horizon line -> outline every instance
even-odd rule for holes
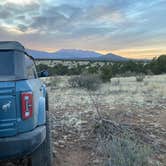
[[[133,59],[145,59],[149,60],[160,56],[166,54],[166,51],[165,53],[157,54],[159,55],[154,55],[154,56],[149,54],[145,55],[142,55],[132,56],[130,52],[129,53],[125,52],[126,53],[122,55],[122,54],[119,53],[123,51],[115,50],[117,51],[109,50],[99,50],[83,49],[76,49],[78,48],[72,49],[68,48],[64,49],[65,48],[61,49],[46,49],[48,48],[44,49],[37,49],[25,48],[27,49],[37,51],[49,53],[55,53],[61,50],[72,50],[85,51],[89,51],[101,54],[101,55],[105,56],[109,54],[112,54],[126,58]]]

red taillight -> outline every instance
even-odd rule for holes
[[[22,111],[22,119],[26,120],[27,119],[31,117],[32,117],[33,109],[33,96],[32,92],[23,92],[22,94],[21,92],[21,97]]]

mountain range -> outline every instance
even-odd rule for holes
[[[105,55],[92,51],[88,51],[73,49],[63,49],[56,52],[49,53],[49,52],[40,51],[28,49],[25,51],[30,55],[36,59],[41,60],[45,60],[49,59],[54,60],[74,60],[79,61],[83,60],[92,61],[129,61],[130,59],[117,55],[110,53]]]

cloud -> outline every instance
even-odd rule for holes
[[[1,28],[0,36],[3,32],[3,39],[13,38],[25,42],[27,45],[32,40],[39,46],[43,48],[51,47],[54,48],[61,48],[65,47],[69,48],[73,48],[77,47],[85,49],[90,49],[111,50],[136,47],[147,44],[147,48],[156,43],[158,45],[165,40],[164,35],[166,35],[166,29],[165,31],[166,24],[165,20],[166,14],[165,12],[166,4],[164,0],[153,0],[146,2],[143,0],[138,1],[136,0],[95,0],[91,1],[87,0],[78,1],[74,0],[69,1],[67,0],[36,0],[34,1],[30,0],[20,1],[4,0],[0,2],[0,30]]]
[[[21,5],[30,4],[36,1],[39,2],[36,0],[5,0],[3,1],[7,3],[20,4]]]
[[[38,14],[39,9],[40,7],[38,3],[32,2],[34,3],[29,3],[26,5],[19,4],[19,5],[15,3],[11,3],[7,1],[6,3],[0,4],[0,20],[1,26],[4,25],[2,26],[6,25],[6,28],[11,27],[16,28],[21,31],[25,32],[27,30],[32,18],[31,16],[34,15]]]

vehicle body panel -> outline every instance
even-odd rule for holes
[[[17,133],[17,114],[15,104],[15,83],[13,82],[0,82],[0,137],[10,136],[18,134]]]
[[[45,125],[38,127],[31,131],[20,134],[16,136],[10,137],[0,138],[0,146],[1,144],[0,153],[0,160],[4,160],[14,158],[20,158],[30,154],[38,148],[45,139],[46,135],[46,129]]]
[[[32,130],[40,124],[40,125],[45,124],[45,118],[44,118],[43,117],[43,121],[39,123],[38,120],[39,114],[39,109],[43,108],[40,112],[42,112],[41,116],[43,116],[45,117],[45,103],[44,102],[42,106],[40,106],[41,101],[41,98],[45,98],[42,88],[42,84],[39,79],[30,79],[32,80],[27,80],[17,81],[16,84],[16,96],[17,110],[17,119],[18,133],[20,133]],[[33,117],[29,119],[25,120],[23,120],[21,115],[20,98],[20,94],[21,92],[25,92],[32,91],[33,95]]]

